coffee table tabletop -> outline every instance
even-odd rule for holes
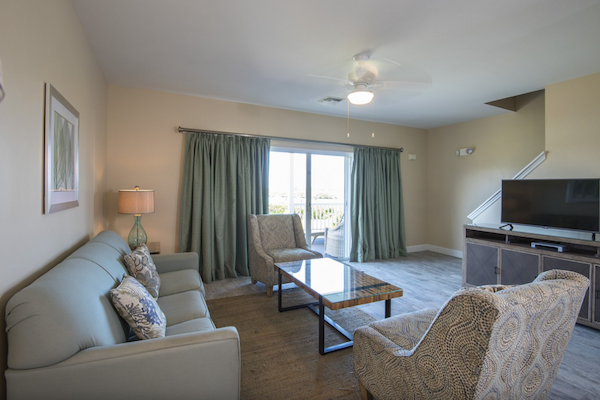
[[[385,318],[391,317],[391,299],[403,295],[402,289],[378,279],[348,265],[329,258],[307,260],[281,263],[277,263],[273,266],[278,273],[278,308],[280,312],[291,311],[300,308],[308,308],[319,316],[319,351],[321,355],[353,346],[353,335],[334,322],[331,318],[325,315],[325,307],[334,310],[379,301],[385,301]],[[287,277],[319,302],[283,307],[282,302],[282,276]],[[349,340],[336,345],[325,347],[325,336],[324,332],[326,322]]]
[[[323,303],[332,310],[395,298],[403,295],[402,289],[387,282],[382,281],[344,263],[328,258],[314,259],[281,263],[277,263],[275,268],[280,270],[282,274],[294,282],[317,300],[322,296]]]

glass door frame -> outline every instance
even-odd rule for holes
[[[353,152],[348,150],[335,150],[315,149],[312,142],[310,148],[302,147],[300,141],[298,146],[291,147],[272,144],[270,151],[274,152],[306,154],[306,176],[305,199],[305,210],[304,221],[306,243],[310,245],[312,241],[312,229],[311,225],[312,211],[312,155],[318,155],[344,157],[344,197],[343,201],[344,205],[344,223],[345,253],[349,254],[351,243],[350,216],[349,212],[350,202],[350,181],[353,158]],[[349,259],[346,256],[341,259]],[[293,209],[289,211],[293,213]]]

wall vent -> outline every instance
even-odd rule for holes
[[[330,97],[326,97],[319,100],[318,101],[319,103],[330,104],[336,104],[344,100],[343,99],[343,98]]]

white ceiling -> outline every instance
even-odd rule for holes
[[[389,59],[401,65],[386,63],[392,69],[380,69],[379,79],[431,82],[415,91],[412,86],[376,88],[374,105],[350,106],[350,117],[427,129],[499,114],[506,111],[484,103],[542,89],[547,85],[600,71],[600,0],[248,0],[71,0],[109,84],[156,90],[307,112],[346,117],[348,108],[345,96],[349,91],[335,80],[310,76],[317,75],[343,79],[353,69],[352,57],[359,52],[370,51],[372,60]],[[341,96],[345,100],[335,105],[316,102],[327,96]]]

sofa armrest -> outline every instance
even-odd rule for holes
[[[65,361],[49,367],[25,370],[6,370],[8,399],[29,399],[33,398],[56,399],[78,398],[93,399],[122,398],[163,398],[196,399],[200,398],[239,399],[241,361],[238,332],[233,326],[209,331],[197,332],[160,338],[87,349],[82,351]]]
[[[192,269],[199,272],[199,258],[197,252],[184,252],[182,253],[177,253],[160,255],[152,255],[152,259],[156,266],[158,273],[172,272],[187,269]]]

